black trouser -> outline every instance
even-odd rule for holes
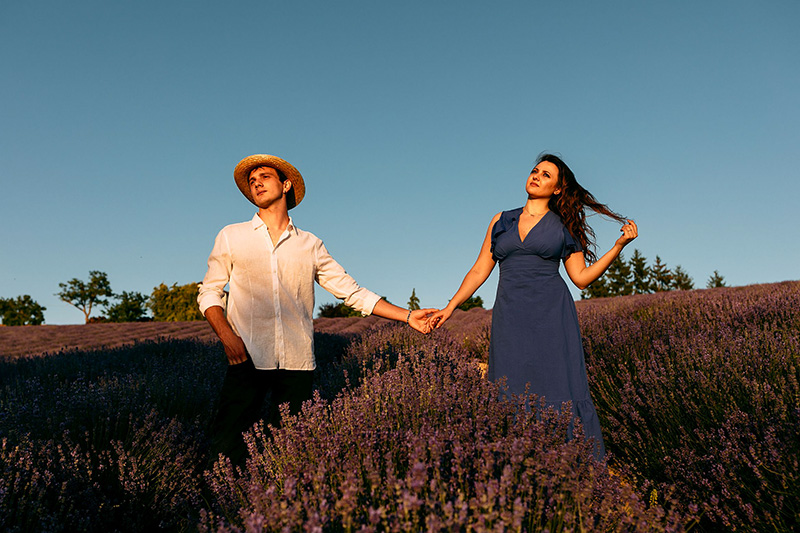
[[[228,456],[234,464],[243,464],[247,453],[242,434],[262,418],[263,401],[270,394],[270,404],[265,423],[275,427],[280,427],[280,405],[288,402],[291,415],[299,413],[303,402],[312,398],[313,371],[291,370],[257,370],[249,356],[245,362],[228,366],[219,399],[217,412],[211,428],[211,444],[209,461],[213,463],[220,453]]]

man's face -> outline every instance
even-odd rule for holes
[[[289,191],[291,184],[287,180],[282,183],[276,169],[269,167],[260,167],[251,171],[248,182],[253,200],[256,205],[261,208],[266,208],[283,197],[285,193]]]

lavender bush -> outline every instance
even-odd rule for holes
[[[5,531],[136,531],[185,528],[194,508],[199,505],[197,464],[199,452],[178,421],[163,421],[153,414],[140,423],[131,423],[132,434],[127,442],[111,440],[107,449],[101,450],[87,443],[84,438],[75,439],[66,431],[56,439],[35,442],[25,436],[14,446],[5,437],[0,441],[0,492],[2,499],[0,506],[0,526]]]
[[[2,375],[0,436],[0,529],[6,531],[140,531],[146,529],[182,529],[196,522],[205,438],[205,424],[213,406],[211,392],[218,384],[210,377],[222,373],[218,350],[206,344],[187,341],[171,341],[93,352],[70,352],[48,357],[15,360],[0,365]]]
[[[219,345],[187,340],[164,340],[111,349],[87,351],[74,350],[44,357],[18,358],[0,363],[0,531],[139,531],[156,529],[194,531],[203,492],[202,472],[207,462],[207,430],[224,373],[225,357]],[[327,367],[340,359],[348,340],[334,335],[315,335],[320,361]]]
[[[625,474],[645,490],[651,483],[676,485],[684,505],[699,504],[705,516],[700,528],[706,531],[795,531],[800,521],[800,333],[800,282],[787,282],[779,284],[660,294],[586,302],[580,309],[591,389],[606,435],[606,444]]]
[[[681,531],[688,518],[657,505],[651,507],[593,459],[591,444],[580,437],[568,442],[565,438],[570,417],[537,407],[527,410],[520,406],[526,401],[539,407],[538,398],[518,398],[516,402],[501,401],[499,386],[483,380],[474,361],[446,333],[427,340],[408,330],[393,326],[375,332],[352,347],[345,364],[361,363],[357,386],[328,402],[319,397],[268,440],[260,427],[249,436],[250,457],[244,470],[234,470],[228,461],[219,461],[207,477],[216,497],[216,507],[205,514],[203,524],[206,531],[451,531],[455,530],[498,531]]]
[[[315,335],[318,356],[317,397],[269,441],[258,428],[249,437],[250,458],[245,469],[235,472],[225,460],[206,473],[207,429],[224,372],[224,356],[218,344],[173,340],[0,363],[0,531],[187,530],[258,530],[384,531],[426,530],[677,531],[690,527],[703,531],[795,531],[800,520],[800,364],[800,281],[768,285],[602,299],[578,303],[591,388],[616,476],[592,461],[590,444],[579,438],[565,442],[565,416],[540,408],[537,397],[500,401],[498,385],[482,380],[478,364],[486,361],[490,314],[479,309],[460,314],[430,337],[373,320],[361,329],[348,322],[345,335]],[[534,408],[519,408],[527,400]]]

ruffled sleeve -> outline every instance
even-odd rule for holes
[[[578,252],[582,252],[583,249],[579,241],[576,240],[570,233],[568,229],[564,225],[563,229],[564,237],[564,245],[562,249],[561,260],[565,259],[573,253]]]
[[[491,250],[493,259],[496,261],[500,260],[495,253],[495,249],[498,237],[503,233],[505,233],[509,228],[513,226],[518,216],[518,211],[521,212],[520,208],[515,210],[502,212],[501,216],[492,228],[491,237]]]

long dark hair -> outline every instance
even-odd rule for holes
[[[626,218],[619,214],[610,210],[606,205],[598,202],[593,195],[578,183],[573,172],[560,157],[547,153],[539,155],[536,165],[544,161],[554,164],[558,169],[558,186],[561,190],[559,194],[550,197],[548,208],[559,216],[569,232],[582,246],[585,256],[591,263],[597,259],[594,251],[595,243],[595,233],[586,221],[586,208],[621,223],[626,223]]]

